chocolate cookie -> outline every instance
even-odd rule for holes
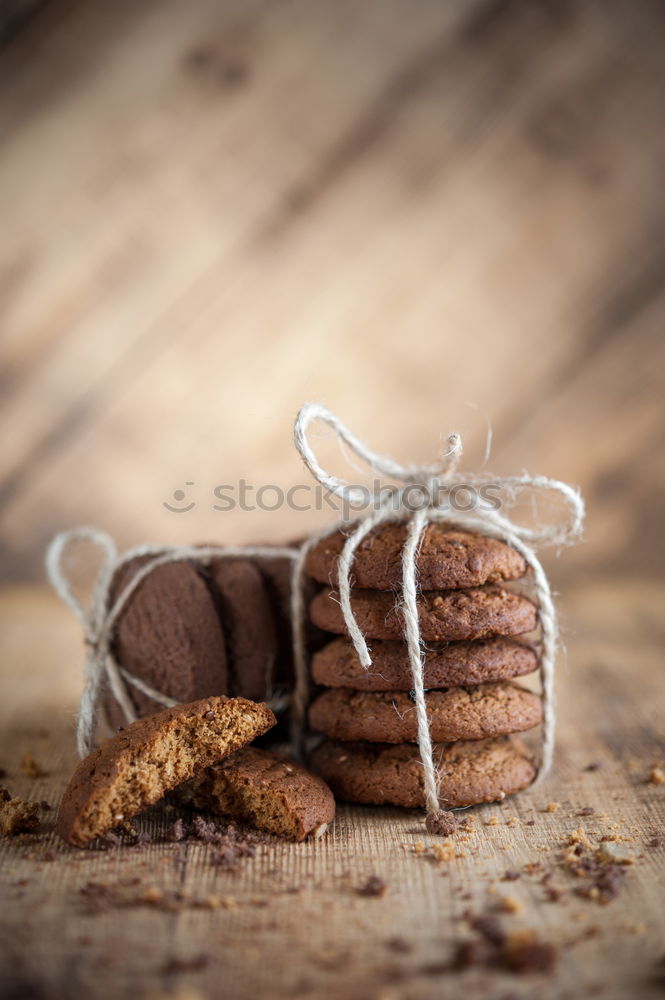
[[[523,577],[527,569],[525,561],[519,553],[499,540],[451,528],[438,524],[429,524],[423,534],[416,561],[419,586],[424,590],[466,588]],[[378,526],[363,540],[355,552],[352,571],[355,587],[390,591],[402,587],[402,552],[406,537],[406,526],[403,522]],[[320,582],[337,586],[337,560],[348,537],[343,531],[336,531],[317,544],[309,553],[306,565],[307,573]]]
[[[504,680],[530,673],[536,669],[538,660],[536,647],[522,640],[498,637],[490,639],[429,644],[424,651],[424,682],[427,689],[477,684]],[[311,670],[314,683],[331,687],[350,688],[359,691],[408,691],[414,686],[405,644],[394,640],[374,640],[371,647],[372,665],[366,670],[361,666],[352,643],[341,636],[329,643],[313,657]]]
[[[116,625],[113,653],[119,664],[163,694],[180,702],[188,702],[209,696],[228,693],[228,674],[226,652],[220,621],[212,599],[203,579],[192,564],[180,561],[158,567],[140,583],[123,610]],[[134,559],[120,568],[112,581],[110,597],[112,603],[141,567],[154,557],[147,556]],[[159,704],[127,683],[127,690],[139,717],[159,711]],[[104,707],[111,726],[125,725],[126,720],[109,691],[104,698]]]
[[[260,572],[247,557],[217,559],[209,566],[209,578],[211,590],[221,617],[230,673],[231,693],[256,700],[264,698],[272,691],[274,670],[278,647],[275,621],[267,590]]]
[[[275,673],[275,684],[277,688],[292,688],[294,680],[293,655],[293,638],[291,614],[291,581],[292,561],[286,558],[252,557],[252,561],[262,575],[272,604],[277,624],[278,642],[278,656]],[[308,649],[318,649],[328,638],[312,623],[308,620],[306,624],[306,640]],[[303,592],[305,607],[309,604],[318,589],[317,583],[308,578],[303,579]],[[290,543],[296,546],[302,545],[302,539]]]
[[[130,818],[162,797],[164,793],[268,730],[275,722],[274,714],[265,705],[238,698],[212,697],[172,708],[137,721],[115,735],[78,764],[62,799],[55,830],[67,843],[82,847],[109,829]]]
[[[311,755],[311,766],[329,784],[337,798],[351,802],[380,805],[389,804],[411,808],[424,807],[423,770],[417,747],[411,744],[391,745],[353,742],[343,743],[325,741]],[[440,803],[442,807],[452,808],[499,800],[529,785],[535,776],[535,770],[527,748],[518,738],[500,737],[495,739],[434,745],[434,759],[438,774]]]
[[[334,818],[335,802],[331,791],[323,781],[295,762],[254,747],[245,747],[224,760],[210,767],[182,787],[181,795],[187,803],[210,812],[219,813],[249,823],[258,828],[300,842],[310,835],[320,838]]]
[[[537,617],[536,607],[528,598],[499,586],[488,585],[464,590],[450,590],[425,592],[418,595],[418,607],[421,636],[427,641],[478,639],[496,635],[517,635],[531,631],[536,627]],[[367,590],[352,590],[352,606],[359,628],[370,639],[403,640],[404,625],[400,606],[393,593]],[[324,589],[317,594],[310,606],[310,614],[313,622],[323,630],[339,634],[347,634],[337,592]]]
[[[527,730],[539,724],[542,717],[542,703],[538,695],[509,682],[501,682],[427,692],[426,699],[431,738],[436,742],[479,739]],[[397,743],[417,741],[417,721],[415,704],[408,694],[401,692],[356,692],[345,689],[332,689],[324,692],[313,701],[309,709],[310,727],[334,740]]]

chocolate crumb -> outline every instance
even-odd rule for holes
[[[470,923],[471,927],[479,933],[484,938],[491,943],[498,946],[503,944],[505,940],[505,932],[498,918],[490,914],[487,914],[471,918]]]
[[[80,889],[80,894],[84,896],[88,902],[89,912],[92,914],[99,914],[107,911],[115,905],[117,899],[117,895],[114,889],[108,885],[104,883],[89,881]]]
[[[455,833],[459,827],[459,820],[455,814],[451,811],[445,810],[438,810],[427,815],[425,824],[427,832],[432,835],[449,836]]]
[[[600,770],[603,765],[599,762],[590,762],[583,770],[586,772],[594,772]]]
[[[98,837],[97,841],[100,847],[104,850],[110,850],[119,847],[121,843],[121,839],[119,835],[110,829],[103,835]]]
[[[520,973],[536,971],[543,972],[550,971],[556,962],[558,956],[556,948],[549,942],[541,941],[530,931],[512,933],[507,939],[501,955],[500,964],[513,971]]]
[[[384,896],[387,890],[387,884],[383,879],[375,875],[371,875],[363,886],[357,889],[358,896],[369,897],[379,898]]]
[[[537,971],[543,972],[551,969],[559,956],[555,947],[548,942],[540,940],[532,930],[517,931],[506,933],[496,915],[486,914],[477,917],[467,916],[468,922],[477,933],[478,937],[461,942],[457,947],[451,962],[451,969],[465,969],[473,966],[496,967],[519,973]]]
[[[486,965],[491,963],[495,956],[495,950],[490,943],[481,938],[476,938],[460,942],[455,949],[451,963],[452,969],[461,971],[475,966]]]
[[[506,870],[503,876],[503,881],[513,881],[517,880],[521,878],[521,874],[519,871],[511,870]]]
[[[163,973],[169,975],[175,975],[190,972],[196,972],[204,969],[210,964],[210,957],[206,952],[188,959],[176,958],[170,959],[163,968]]]
[[[577,813],[578,816],[589,816],[594,815],[596,811],[593,807],[587,806],[581,808]]]
[[[184,839],[187,835],[187,831],[184,822],[182,818],[177,818],[168,828],[166,832],[166,839],[172,842],[178,842]]]
[[[398,953],[409,953],[413,951],[413,945],[405,938],[400,936],[396,936],[386,940],[386,946],[390,951]]]

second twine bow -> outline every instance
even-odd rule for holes
[[[541,476],[491,477],[484,475],[458,475],[457,468],[463,451],[459,434],[448,435],[446,452],[438,462],[426,467],[404,466],[371,451],[335,415],[319,404],[307,403],[299,410],[294,427],[294,444],[310,473],[321,485],[348,504],[370,502],[370,513],[351,525],[337,564],[339,597],[345,625],[362,667],[367,670],[372,666],[371,651],[352,611],[351,580],[355,552],[367,535],[384,522],[406,521],[406,535],[402,553],[402,583],[400,603],[416,708],[418,745],[423,768],[426,811],[434,815],[440,808],[437,774],[434,761],[424,682],[424,661],[418,614],[417,553],[428,523],[445,522],[452,526],[500,539],[518,551],[531,569],[541,636],[540,676],[543,713],[541,753],[537,781],[545,775],[552,764],[555,735],[554,671],[558,640],[557,616],[548,579],[534,548],[540,544],[560,545],[572,543],[581,533],[585,507],[579,491],[566,483]],[[472,487],[494,483],[506,503],[514,504],[526,491],[538,495],[552,492],[564,501],[567,516],[559,523],[542,522],[532,528],[513,522],[501,508],[453,509],[447,500],[453,487]],[[308,429],[314,420],[325,422],[348,448],[376,474],[398,481],[400,486],[369,491],[330,474],[319,463],[308,439]],[[305,638],[304,577],[308,551],[330,532],[329,527],[306,540],[294,561],[292,593],[295,677],[293,712],[295,739],[303,730],[310,688]]]

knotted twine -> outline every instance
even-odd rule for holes
[[[579,490],[563,482],[542,476],[492,477],[485,475],[457,475],[457,467],[462,454],[462,440],[458,433],[448,435],[446,451],[438,462],[425,467],[403,466],[370,450],[334,414],[319,404],[308,403],[299,410],[294,427],[294,444],[310,473],[325,488],[348,503],[367,503],[369,492],[327,472],[318,461],[306,435],[313,420],[324,421],[344,444],[376,474],[391,478],[403,485],[388,491],[376,485],[369,493],[374,511],[351,526],[342,522],[338,526],[350,531],[337,562],[338,592],[345,625],[362,667],[368,671],[372,662],[367,642],[356,621],[351,602],[351,577],[355,552],[365,537],[382,523],[406,521],[406,537],[402,552],[402,588],[400,601],[416,711],[418,744],[423,770],[427,814],[436,814],[440,807],[438,785],[425,695],[423,647],[418,619],[416,558],[427,524],[444,521],[451,526],[500,539],[518,551],[532,570],[541,636],[540,678],[543,707],[541,750],[537,779],[541,780],[551,767],[555,737],[554,669],[558,642],[557,617],[549,582],[534,549],[538,545],[560,545],[572,543],[581,533],[585,509]],[[473,487],[485,484],[498,485],[509,504],[515,504],[526,490],[539,496],[551,491],[565,501],[568,516],[559,524],[542,522],[533,529],[511,521],[506,514],[490,509],[463,511],[453,509],[441,499],[452,487]],[[294,637],[295,685],[293,700],[294,732],[303,730],[309,686],[304,627],[303,586],[308,551],[331,532],[329,527],[306,540],[294,561],[292,595]],[[421,500],[420,509],[414,509],[413,494]]]
[[[251,557],[297,559],[298,549],[290,547],[251,546],[229,547],[207,546],[203,547],[142,545],[118,555],[115,544],[108,534],[93,527],[80,526],[61,533],[53,539],[46,553],[46,568],[49,579],[55,591],[74,613],[82,624],[86,649],[83,690],[78,713],[76,742],[79,755],[83,757],[91,752],[101,686],[105,676],[112,694],[130,725],[137,717],[126,684],[131,685],[165,708],[176,705],[177,701],[165,695],[117,663],[112,653],[113,631],[119,616],[141,583],[158,567],[184,560],[206,566],[214,559],[244,556]],[[64,552],[71,542],[88,541],[99,547],[103,554],[89,610],[85,608],[73,593],[62,564]],[[146,556],[155,557],[139,569],[118,595],[114,603],[110,606],[110,588],[113,577],[122,566],[136,558]]]

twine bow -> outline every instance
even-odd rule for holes
[[[446,452],[433,466],[403,466],[370,450],[334,414],[319,404],[307,403],[299,410],[294,427],[294,444],[309,471],[322,486],[349,503],[371,500],[374,511],[357,522],[343,546],[337,565],[338,586],[344,622],[362,667],[368,669],[371,665],[370,649],[356,621],[351,604],[351,574],[355,552],[365,537],[380,524],[393,521],[408,521],[402,556],[402,582],[401,605],[417,715],[418,745],[423,766],[426,806],[429,813],[439,810],[439,798],[424,688],[424,665],[417,607],[416,556],[427,523],[440,521],[502,540],[522,554],[532,571],[541,635],[540,671],[543,706],[542,745],[538,779],[545,775],[551,766],[554,745],[555,719],[553,680],[558,637],[556,612],[546,574],[533,548],[542,544],[561,545],[571,543],[580,535],[584,518],[584,504],[579,491],[568,484],[542,476],[492,477],[485,475],[457,475],[457,467],[463,451],[459,433],[448,435]],[[516,503],[525,491],[541,495],[550,492],[564,500],[567,515],[561,523],[542,522],[533,528],[517,524],[499,510],[460,511],[443,504],[442,494],[454,486],[475,486],[492,483],[498,486],[510,505]],[[367,491],[329,473],[320,465],[306,435],[309,427],[314,420],[323,421],[373,473],[388,476],[402,484],[396,489]],[[301,627],[295,641],[296,687],[294,702],[296,725],[303,723],[308,695],[308,679],[304,637]],[[321,538],[331,533],[329,528],[306,541],[294,565],[294,622],[303,622],[302,581],[307,553]],[[414,496],[421,502],[414,510]]]

